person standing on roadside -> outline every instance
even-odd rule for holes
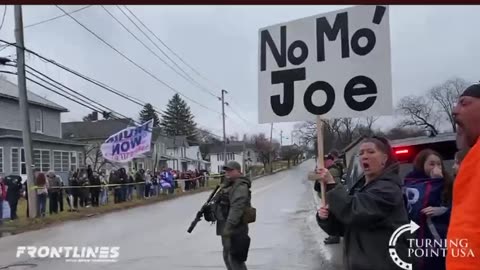
[[[58,212],[59,200],[59,194],[61,190],[61,182],[59,178],[53,171],[49,171],[47,174],[48,185],[49,187],[48,191],[49,203],[49,214],[52,215],[53,213],[57,214]]]
[[[474,253],[475,257],[453,256],[452,252],[447,252],[447,270],[476,270],[480,269],[480,261],[478,257],[480,254],[480,219],[478,215],[478,208],[480,204],[480,139],[480,84],[478,83],[467,87],[461,95],[456,105],[453,110],[453,114],[457,127],[457,132],[460,150],[470,149],[462,162],[454,182],[453,195],[453,201],[451,217],[447,238],[450,241],[459,241],[465,238],[468,242],[468,248]]]
[[[318,225],[329,235],[343,235],[345,269],[352,270],[395,270],[399,269],[390,256],[389,247],[389,240],[395,230],[401,226],[409,223],[402,193],[403,182],[399,175],[399,165],[395,158],[388,140],[380,137],[365,138],[360,144],[359,149],[360,164],[364,172],[364,176],[349,189],[342,185],[337,183],[326,167],[317,171],[318,179],[326,184],[326,199],[327,205],[321,207],[318,211],[316,217]],[[400,258],[404,259],[408,258],[408,242],[404,236],[400,236],[396,245],[396,250]]]
[[[339,159],[339,155],[336,150],[332,150],[328,155],[325,161],[325,167],[327,168],[337,184],[340,184],[343,174],[343,163],[341,159]],[[336,244],[340,243],[340,236],[336,234],[330,235],[324,239],[324,244],[328,245],[329,244]],[[321,185],[319,181],[316,181],[314,187],[315,191],[317,191],[318,195],[321,196]]]
[[[225,182],[217,197],[216,203],[216,211],[215,215],[217,219],[217,235],[221,236],[223,249],[223,255],[224,261],[228,270],[247,270],[245,262],[247,259],[250,242],[250,237],[248,236],[249,228],[248,223],[253,222],[256,218],[249,216],[252,212],[248,209],[253,209],[251,206],[251,180],[242,174],[240,163],[231,160],[224,168],[226,176]]]
[[[3,221],[3,203],[6,199],[6,186],[2,177],[0,177],[0,225],[2,225]]]
[[[10,216],[11,220],[14,220],[18,218],[17,213],[17,207],[20,196],[21,198],[22,184],[22,180],[21,176],[15,175],[10,175],[6,177],[5,176],[4,181],[7,187],[7,193],[6,198],[9,204],[10,208]]]

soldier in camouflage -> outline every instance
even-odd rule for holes
[[[247,268],[245,263],[248,252],[250,241],[248,234],[249,229],[248,224],[243,221],[243,217],[246,209],[251,206],[251,190],[250,192],[251,183],[250,179],[242,175],[240,164],[234,161],[230,161],[224,168],[226,177],[221,190],[217,196],[215,215],[217,219],[217,235],[221,236],[223,249],[223,257],[228,270],[246,270]]]

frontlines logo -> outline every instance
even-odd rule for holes
[[[408,239],[409,246],[408,247],[408,258],[427,258],[440,257],[445,258],[448,253],[454,258],[475,257],[473,250],[469,246],[467,239],[452,239],[448,240],[439,238],[437,239]],[[404,261],[399,257],[395,248],[397,241],[402,234],[409,231],[412,234],[420,228],[415,222],[412,221],[408,224],[406,224],[398,228],[392,235],[389,242],[389,254],[396,265],[405,270],[412,270],[412,264]]]
[[[16,257],[19,258],[22,256],[28,256],[31,258],[64,258],[66,262],[117,262],[118,260],[120,247],[76,247],[70,246],[56,247],[42,246],[38,247],[34,246],[18,246],[17,248]]]

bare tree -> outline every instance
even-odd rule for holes
[[[440,122],[440,118],[434,109],[434,102],[422,96],[408,96],[401,99],[398,105],[398,110],[407,118],[402,121],[402,126],[414,126],[423,128],[429,131],[434,135],[439,134],[437,126]]]
[[[104,159],[101,150],[101,144],[99,143],[92,143],[86,147],[85,155],[86,161],[86,163],[91,165],[93,170],[94,171],[98,171],[102,169],[105,165],[110,163],[108,160]]]
[[[448,80],[437,86],[432,88],[428,93],[428,97],[432,99],[435,103],[440,113],[444,114],[446,120],[448,120],[452,127],[453,132],[456,132],[456,127],[455,122],[452,115],[453,109],[462,91],[468,86],[468,82],[461,78],[455,78]]]
[[[275,157],[279,148],[279,144],[275,142],[269,142],[271,141],[267,138],[266,138],[265,134],[261,133],[262,134],[254,135],[252,136],[251,141],[255,146],[255,150],[257,151],[258,156],[260,160],[263,164],[264,166],[265,171],[268,163],[269,164]]]
[[[355,132],[359,125],[358,120],[356,120],[352,118],[341,118],[340,120],[342,134],[338,136],[342,139],[342,146],[347,145],[353,141],[353,138],[355,134]]]

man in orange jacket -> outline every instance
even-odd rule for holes
[[[453,111],[453,115],[457,125],[457,134],[460,139],[462,148],[472,147],[467,155],[462,162],[454,184],[452,213],[447,237],[449,241],[447,248],[448,252],[447,257],[447,270],[476,270],[480,269],[480,213],[477,209],[480,205],[480,138],[480,84],[475,84],[468,87],[459,98],[458,102]],[[464,240],[468,241],[468,247],[462,250],[468,253],[470,249],[474,254],[465,254],[469,256],[459,256],[459,247],[455,247],[451,245],[452,241],[456,243]]]

